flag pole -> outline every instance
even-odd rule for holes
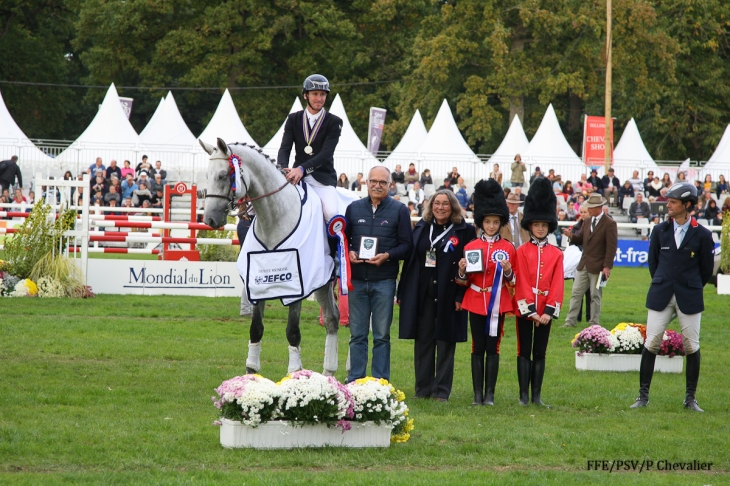
[[[612,0],[606,0],[607,17],[606,34],[606,70],[605,93],[605,136],[604,141],[605,143],[604,162],[606,174],[611,167],[612,153],[612,128],[611,108],[612,100],[611,96],[612,70]]]

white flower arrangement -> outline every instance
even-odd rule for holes
[[[24,279],[18,281],[15,286],[13,291],[8,295],[11,297],[23,297],[36,296],[38,292],[38,289],[36,285],[32,280],[28,279]]]
[[[61,283],[57,280],[51,277],[42,277],[37,281],[38,291],[38,297],[43,298],[52,298],[65,297],[66,293]]]
[[[348,389],[333,377],[329,377],[309,370],[302,370],[284,378],[279,383],[281,390],[281,407],[280,414],[283,419],[301,423],[329,423],[342,421],[353,416],[352,399]]]
[[[644,343],[644,339],[640,331],[637,327],[627,326],[621,330],[618,329],[612,334],[618,342],[614,352],[628,354],[636,354],[640,353]]]
[[[365,378],[351,383],[347,385],[353,398],[355,417],[356,420],[370,420],[380,423],[385,423],[389,425],[393,425],[402,420],[404,412],[407,408],[402,401],[398,401],[398,397],[394,388],[385,379]]]
[[[351,422],[371,422],[391,427],[391,442],[406,442],[410,437],[410,432],[413,428],[413,420],[408,418],[408,410],[403,392],[394,388],[387,380],[367,377],[343,386],[337,379],[308,370],[302,370],[286,376],[277,384],[259,375],[245,375],[226,380],[216,390],[218,398],[212,397],[213,402],[222,417],[254,427],[271,420],[289,421],[292,425],[323,424],[340,427],[344,432],[352,428]]]
[[[264,422],[277,418],[279,399],[281,395],[281,391],[277,384],[259,375],[245,375],[225,381],[215,390],[220,398],[212,397],[214,405],[220,410],[223,417],[242,422],[243,424],[255,427]]]

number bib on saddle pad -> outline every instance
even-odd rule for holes
[[[248,299],[252,302],[263,300],[291,298],[295,299],[304,297],[304,290],[298,250],[294,249],[252,252],[247,254],[247,268],[248,272],[246,276]]]

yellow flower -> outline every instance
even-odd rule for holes
[[[358,385],[362,385],[372,381],[376,381],[376,379],[368,376],[369,377],[359,378],[361,379],[356,379],[355,383]]]
[[[275,384],[280,385],[286,381],[290,380],[291,378],[291,376],[289,374],[282,378],[282,379]]]
[[[25,284],[28,289],[29,294],[32,295],[37,295],[38,291],[37,285],[31,280],[26,278],[25,283]]]
[[[389,383],[388,380],[384,379],[385,378],[381,378],[377,380],[380,384],[385,386],[390,384]]]
[[[406,398],[405,393],[400,390],[395,390],[395,399],[399,402],[403,402],[405,399]]]

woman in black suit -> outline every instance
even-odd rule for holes
[[[456,196],[449,190],[440,190],[424,204],[423,219],[416,224],[413,234],[414,250],[404,264],[398,289],[397,298],[400,305],[399,334],[400,339],[414,339],[415,389],[416,397],[447,401],[450,395],[452,387],[456,342],[466,342],[468,335],[468,313],[460,308],[465,289],[455,283],[459,268],[458,264],[463,255],[464,246],[476,238],[475,228],[465,222]]]

